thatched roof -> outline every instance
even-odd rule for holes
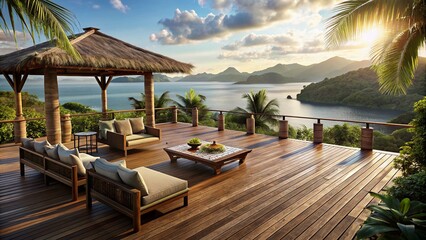
[[[53,68],[58,70],[58,75],[85,75],[90,76],[108,73],[111,75],[124,75],[141,74],[149,72],[178,73],[190,73],[192,66],[191,64],[183,63],[162,55],[145,50],[100,32],[95,28],[84,28],[85,32],[80,34],[75,35],[71,42],[75,49],[80,53],[82,60],[78,61],[74,60],[71,56],[61,49],[57,47],[50,41],[46,42],[8,54],[0,56],[0,73],[5,73],[10,74],[16,72],[32,74],[43,74],[45,68]]]

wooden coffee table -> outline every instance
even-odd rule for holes
[[[176,162],[178,158],[183,158],[204,164],[213,168],[216,175],[221,173],[221,168],[222,166],[232,162],[238,160],[240,165],[243,164],[248,153],[252,151],[251,149],[238,148],[229,146],[225,146],[226,150],[225,152],[212,154],[206,153],[202,153],[198,150],[190,150],[190,147],[186,144],[176,146],[172,147],[164,148],[165,151],[169,156],[172,162]]]

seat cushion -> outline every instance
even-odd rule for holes
[[[142,175],[148,189],[149,189],[149,193],[147,196],[143,196],[141,200],[141,205],[147,205],[151,203],[176,193],[188,189],[188,181],[184,180],[159,172],[148,168],[140,167],[133,170],[138,171]]]
[[[143,121],[143,117],[139,117],[141,118],[130,118],[128,119],[130,122],[132,129],[132,133],[135,134],[144,132],[145,129]]]
[[[115,124],[115,128],[117,132],[126,136],[131,135],[132,133],[132,128],[129,120],[127,119],[125,120],[116,120],[114,124]]]
[[[151,136],[151,137],[136,139],[137,140],[127,141],[126,143],[128,147],[139,145],[152,142],[161,140],[157,137],[155,137]]]
[[[126,137],[126,141],[131,141],[147,138],[154,137],[153,135],[142,133],[138,133],[140,134],[134,134],[127,136]]]
[[[115,120],[115,119],[113,120],[108,120],[104,121],[100,120],[99,123],[99,138],[102,139],[107,139],[107,131],[116,132],[114,124]]]
[[[122,182],[121,179],[118,174],[118,165],[122,165],[122,166],[126,167],[126,163],[125,160],[121,160],[114,162],[111,163],[104,159],[100,158],[99,158],[94,161],[93,165],[96,172],[97,173],[103,176],[111,179],[115,181]]]
[[[141,196],[145,196],[149,194],[149,191],[147,186],[146,185],[142,175],[137,171],[130,169],[127,168],[120,165],[119,167],[118,165],[118,173],[122,181],[126,184],[137,189],[141,191]]]

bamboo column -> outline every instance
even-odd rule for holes
[[[72,128],[72,124],[70,114],[64,114],[61,118],[61,122],[62,138],[62,142],[64,143],[71,142]]]
[[[154,98],[154,85],[152,72],[144,74],[144,79],[145,97],[146,117],[146,124],[149,126],[155,127],[155,119]]]
[[[22,75],[19,73],[14,73],[13,76],[13,80],[9,75],[5,74],[4,75],[7,81],[12,88],[14,92],[15,98],[15,109],[16,115],[14,125],[14,142],[18,144],[21,140],[21,138],[27,137],[25,116],[24,118],[23,114],[22,101],[22,96],[21,92],[26,80],[28,75],[26,74]]]
[[[45,69],[44,76],[44,81],[45,103],[46,126],[47,140],[52,144],[56,144],[61,142],[61,123],[59,102],[58,89],[57,72],[53,69]]]
[[[104,75],[99,78],[98,76],[95,76],[95,78],[97,82],[101,89],[101,93],[102,109],[102,113],[103,119],[107,119],[108,102],[107,99],[107,88],[112,80],[113,76],[109,76],[108,81]]]

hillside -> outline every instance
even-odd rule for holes
[[[245,81],[249,75],[248,73],[242,73],[240,72],[236,69],[232,67],[229,67],[224,71],[213,76],[209,81],[214,82],[232,82]]]
[[[349,72],[340,76],[329,79],[316,83],[311,84],[303,89],[300,94],[297,95],[297,99],[301,101],[323,103],[339,104],[351,106],[360,106],[372,108],[391,109],[410,111],[414,103],[423,98],[426,94],[426,64],[423,58],[415,75],[414,84],[408,90],[407,95],[399,96],[384,95],[379,92],[379,86],[376,73],[368,68],[365,68]]]
[[[270,72],[265,74],[257,75],[252,75],[247,78],[247,80],[238,82],[234,84],[280,84],[289,83],[297,81],[296,79],[285,77],[277,73]]]
[[[177,81],[180,82],[206,82],[210,81],[210,80],[214,75],[215,74],[205,73],[200,73],[202,74],[190,75],[186,76],[179,80]]]

